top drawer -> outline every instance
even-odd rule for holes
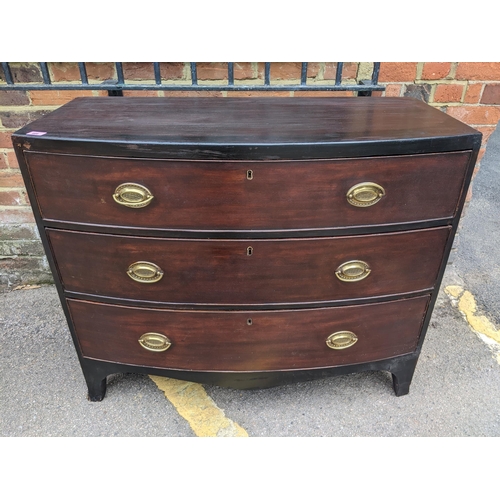
[[[158,229],[236,231],[323,229],[403,223],[454,217],[460,196],[471,151],[448,153],[345,159],[294,161],[193,161],[81,156],[25,152],[27,163],[43,219],[87,224]],[[134,208],[118,203],[114,198],[117,188],[124,184],[135,184],[147,188],[153,197],[145,206]],[[125,199],[139,199],[143,196],[132,188],[122,194]],[[352,188],[363,183],[369,183],[353,194]]]

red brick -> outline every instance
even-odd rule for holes
[[[123,90],[123,95],[127,97],[159,97],[159,91],[155,90]]]
[[[4,210],[0,210],[0,224],[8,223],[12,224],[25,223],[34,223],[35,221],[32,211],[30,207],[21,207],[17,208],[9,208]]]
[[[191,91],[164,91],[164,96],[167,97],[223,97],[223,93],[220,91]]]
[[[211,63],[197,63],[197,76],[198,80],[228,80],[228,70],[227,63],[213,62]],[[190,71],[189,74],[190,77]]]
[[[500,104],[500,84],[487,84],[484,89],[481,99],[481,104]]]
[[[233,68],[233,72],[235,80],[242,80],[255,79],[257,75],[256,66],[252,63],[234,63]]]
[[[13,128],[17,129],[24,126],[29,123],[43,116],[49,112],[48,110],[36,111],[31,110],[24,112],[0,111],[0,120],[4,128]]]
[[[124,62],[122,67],[124,75],[124,80],[154,80],[154,68],[152,63],[140,63]]]
[[[263,91],[265,92],[259,91],[227,91],[227,97],[238,97],[242,98],[249,97],[290,97],[292,92],[286,91]]]
[[[257,78],[262,79],[266,78],[265,77],[265,63],[259,62],[257,64]]]
[[[483,83],[478,83],[476,84],[469,84],[466,91],[464,98],[464,103],[471,104],[475,104],[479,103],[479,101],[483,87]]]
[[[4,187],[23,188],[25,187],[23,179],[19,171],[7,171],[3,170],[5,171],[0,171],[0,187]]]
[[[1,152],[0,153],[0,169],[4,169],[8,168],[7,153]]]
[[[5,151],[1,152],[0,153],[0,169],[5,169],[7,168],[16,169],[18,168],[17,161],[15,155],[15,154],[12,150]]]
[[[124,80],[155,80],[153,63],[146,63],[128,62],[123,64]],[[175,80],[182,79],[184,74],[184,63],[160,63],[160,73],[162,80]]]
[[[17,169],[19,168],[17,160],[17,158],[14,151],[8,151],[7,154],[7,160],[9,168],[13,169]]]
[[[42,75],[38,64],[34,63],[16,63],[8,63],[11,71],[12,77],[15,83],[39,83],[43,82]],[[2,72],[2,78],[3,76],[3,70]]]
[[[422,75],[421,79],[430,80],[435,80],[442,79],[446,78],[449,74],[451,69],[451,62],[426,62],[423,66]]]
[[[93,92],[90,90],[33,90],[29,91],[32,103],[34,105],[56,106],[65,104],[78,97],[84,97],[93,96]]]
[[[347,62],[343,64],[342,75],[342,80],[351,79],[356,79],[358,67],[358,63]],[[328,62],[330,63],[325,63],[324,78],[326,80],[335,80],[336,78],[337,63]]]
[[[292,80],[300,82],[301,76],[301,63],[295,62],[274,62],[270,64],[270,76],[271,80]]]
[[[456,107],[448,107],[448,114],[467,124],[474,125],[496,125],[500,119],[500,107],[490,106],[460,106]]]
[[[49,66],[53,81],[59,82],[68,81],[81,81],[78,63],[50,63]],[[87,76],[89,81],[95,80],[100,81],[111,79],[115,79],[116,77],[115,67],[113,63],[86,63],[86,68]]]
[[[86,63],[87,76],[90,83],[94,81],[99,82],[112,79],[117,79],[116,68],[114,63],[102,63]]]
[[[314,62],[310,62],[309,64],[308,62],[307,73],[307,78],[317,78],[321,67],[321,63]]]
[[[0,206],[13,205],[29,205],[29,203],[25,192],[20,190],[11,190],[7,191],[0,191]]]
[[[60,63],[62,62],[54,63],[49,63],[49,69],[52,81],[55,82],[80,81],[80,74],[78,64],[73,62],[68,62]]]
[[[455,78],[465,80],[476,80],[480,81],[491,80],[500,80],[500,62],[480,62],[478,63],[462,62],[458,64]]]
[[[412,82],[416,79],[417,62],[382,62],[380,66],[379,82]]]
[[[0,105],[4,106],[19,105],[29,105],[29,99],[25,91],[7,90],[9,91],[0,91]]]
[[[270,76],[271,80],[292,80],[299,83],[301,79],[302,69],[302,62],[286,62],[282,63],[274,62],[270,66]],[[307,78],[316,78],[319,74],[321,63],[308,63],[307,72]],[[258,74],[263,79],[265,75],[265,66],[262,69],[262,74]]]
[[[294,91],[294,97],[326,97],[330,98],[343,97],[354,97],[355,93],[352,91]]]
[[[185,63],[181,62],[171,62],[169,63],[160,63],[160,73],[163,80],[178,80],[184,78],[184,73]]]
[[[388,97],[397,97],[401,96],[401,93],[403,85],[399,84],[388,84],[387,86],[386,84],[385,96]]]
[[[11,136],[12,132],[1,132],[0,130],[0,148],[12,148],[12,143]]]
[[[460,102],[463,94],[464,85],[449,84],[437,84],[434,95],[434,102]]]

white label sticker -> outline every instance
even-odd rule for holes
[[[41,136],[46,134],[48,132],[36,131],[32,131],[30,132],[29,132],[25,135]]]

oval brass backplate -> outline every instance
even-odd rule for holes
[[[157,282],[162,279],[164,273],[162,269],[158,266],[156,264],[144,261],[139,261],[130,265],[127,271],[128,276],[135,281],[143,283],[152,283]]]
[[[115,193],[113,195],[113,199],[119,204],[131,208],[143,208],[150,204],[154,197],[147,187],[134,183],[125,183],[120,185],[115,189]]]
[[[329,348],[336,350],[340,350],[348,348],[355,344],[358,340],[358,338],[353,332],[347,331],[340,331],[332,334],[327,338],[326,343]]]
[[[376,204],[385,195],[385,191],[383,187],[377,184],[370,182],[364,182],[351,187],[347,193],[347,201],[352,205],[358,207],[367,207]]]
[[[150,351],[155,352],[161,352],[165,351],[171,347],[171,341],[165,336],[158,333],[151,332],[143,334],[138,341],[142,347]]]
[[[339,266],[335,272],[338,279],[345,282],[353,282],[360,281],[364,279],[370,274],[371,270],[369,266],[366,262],[358,260],[354,260],[346,262]]]

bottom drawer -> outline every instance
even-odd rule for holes
[[[416,348],[423,320],[429,301],[429,295],[414,298],[374,304],[330,308],[270,311],[196,311],[135,308],[68,299],[68,303],[83,357],[125,364],[161,368],[204,371],[265,371],[331,367],[379,360],[413,352]],[[145,333],[157,333],[167,337],[171,344],[167,350],[153,352],[145,347],[158,348],[155,339],[146,339],[146,347],[138,341]],[[327,344],[327,338],[336,332],[352,332],[358,339],[352,346],[345,346],[355,339],[349,334],[338,334],[333,340],[333,345],[342,349],[332,349]]]

